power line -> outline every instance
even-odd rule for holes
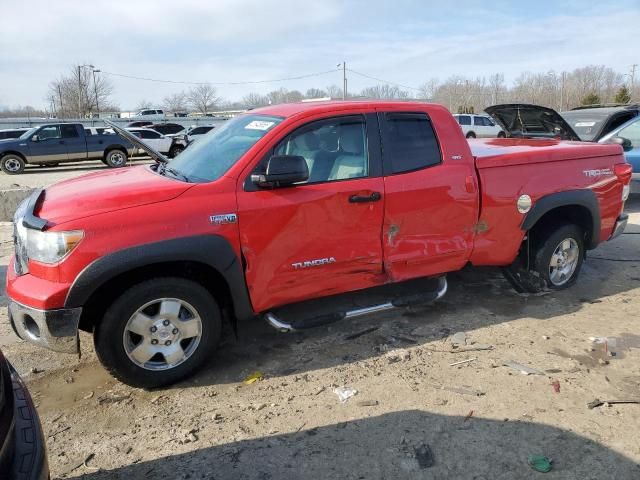
[[[409,86],[394,82],[389,81],[375,77],[347,68],[346,70],[357,75],[380,82],[388,84],[397,86],[399,87],[416,91],[421,91],[421,89],[419,88]]]
[[[269,80],[242,81],[238,82],[196,82],[184,81],[161,79],[157,79],[117,73],[114,72],[102,71],[103,74],[119,77],[137,80],[163,83],[193,85],[219,85],[224,86],[258,84],[283,82],[285,81],[296,80],[325,75],[331,73],[336,73],[335,69],[303,75]]]

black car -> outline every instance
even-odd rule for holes
[[[49,473],[45,442],[38,415],[30,395],[21,379],[0,351],[0,479],[23,480],[45,480],[49,478]]]
[[[127,124],[125,128],[133,128],[148,127],[154,124],[152,123],[154,122],[149,121],[134,121]]]
[[[0,140],[7,139],[13,139],[18,138],[24,133],[30,129],[28,128],[17,128],[13,129],[4,129],[0,130]]]
[[[554,138],[579,141],[596,142],[607,134],[631,119],[640,115],[640,105],[595,106],[581,107],[568,111],[558,113],[553,109],[537,105],[525,104],[503,104],[488,107],[484,110],[505,130],[507,137],[546,138]]]
[[[164,135],[173,135],[182,132],[186,128],[183,126],[178,124],[172,123],[157,123],[159,124],[154,124],[148,127]]]

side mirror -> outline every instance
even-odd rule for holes
[[[628,139],[623,137],[617,136],[610,138],[610,143],[621,145],[624,151],[626,152],[632,150],[633,148],[632,142]]]
[[[308,166],[303,156],[290,155],[271,156],[268,163],[265,174],[252,175],[251,180],[257,185],[261,187],[281,187],[308,180],[309,176]]]
[[[36,134],[31,137],[31,141],[35,142],[39,142],[40,140],[39,136]]]

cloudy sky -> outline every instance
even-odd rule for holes
[[[454,74],[474,77],[503,72],[508,84],[522,71],[570,70],[590,64],[604,64],[626,74],[633,63],[639,63],[638,30],[640,23],[640,0],[601,1],[545,0],[512,2],[507,0],[476,1],[378,0],[179,0],[59,0],[34,0],[26,1],[0,0],[2,23],[0,30],[0,106],[30,105],[43,106],[49,83],[77,63],[91,63],[105,72],[175,81],[220,83],[218,93],[226,99],[238,99],[252,91],[263,93],[281,87],[303,90],[341,83],[342,75],[335,65],[344,60],[352,70],[415,88],[433,76],[442,80]],[[151,82],[110,76],[114,87],[114,101],[123,109],[133,109],[143,98],[159,105],[165,95],[187,89],[188,85]],[[227,83],[268,80],[332,71],[305,79],[250,85],[221,85]],[[377,82],[350,73],[349,88],[355,91]]]

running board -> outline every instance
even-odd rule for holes
[[[403,308],[430,303],[442,298],[446,293],[448,287],[446,277],[443,276],[438,279],[438,290],[422,294],[416,294],[403,297],[399,297],[389,302],[379,304],[343,312],[337,312],[304,319],[297,320],[292,322],[286,322],[271,312],[266,313],[264,317],[268,324],[280,332],[284,333],[316,327],[336,322],[344,319],[348,319],[362,316],[397,308]]]

